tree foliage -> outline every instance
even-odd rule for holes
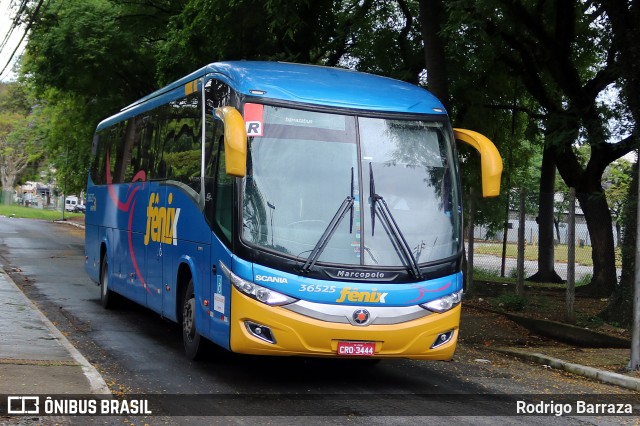
[[[41,105],[42,113],[49,117],[43,121],[41,131],[46,134],[44,151],[57,171],[57,179],[61,188],[66,186],[66,191],[79,193],[86,184],[86,173],[93,132],[99,121],[158,87],[155,77],[157,44],[164,35],[168,21],[183,6],[180,2],[157,0],[130,2],[122,0],[85,0],[70,2],[59,0],[52,0],[35,16],[21,70],[23,86],[31,91]],[[33,14],[34,10],[26,9],[24,13]]]
[[[592,7],[589,2],[573,1],[562,2],[497,0],[489,2],[463,1],[454,4],[468,26],[483,34],[489,46],[498,47],[498,59],[511,69],[538,105],[536,112],[542,120],[545,137],[545,146],[552,151],[558,169],[567,185],[574,187],[586,218],[593,245],[594,274],[593,281],[595,291],[602,294],[610,294],[616,281],[613,247],[613,235],[607,223],[612,223],[601,182],[602,174],[608,164],[635,148],[635,141],[623,135],[612,133],[607,121],[617,114],[601,97],[611,85],[623,83],[619,70],[620,56],[609,35],[609,19],[602,9]],[[591,155],[586,164],[581,163],[575,151],[575,144],[589,144]]]
[[[158,71],[160,80],[165,83],[207,64],[220,60],[276,60],[307,63],[322,63],[336,49],[341,47],[339,34],[342,16],[341,3],[330,0],[305,0],[293,2],[285,0],[190,0],[180,12],[171,18],[166,30],[166,38],[158,43]],[[358,8],[358,2],[344,6]]]
[[[619,245],[622,239],[622,229],[624,225],[624,212],[631,195],[634,199],[636,194],[628,194],[632,179],[634,165],[628,159],[622,158],[608,165],[603,177],[606,197],[612,213],[617,233],[617,241]]]
[[[29,164],[37,160],[41,155],[41,148],[43,141],[41,123],[43,119],[38,106],[31,107],[27,94],[19,84],[15,83],[0,84],[0,179],[5,202],[10,200],[18,177]]]
[[[633,300],[635,277],[636,248],[637,240],[637,217],[638,201],[637,197],[638,191],[638,171],[637,167],[631,167],[630,174],[626,176],[629,179],[626,191],[628,202],[624,203],[622,214],[625,225],[625,231],[623,234],[623,242],[621,251],[622,263],[622,273],[620,283],[616,288],[610,299],[607,307],[600,315],[607,321],[616,323],[623,327],[627,327],[632,325],[633,313]]]
[[[175,0],[79,0],[75,1],[51,0],[35,17],[22,69],[27,88],[33,90],[50,119],[44,121],[47,149],[71,185],[81,185],[82,178],[70,178],[72,173],[84,173],[93,128],[101,119],[156,88],[207,63],[223,59],[263,59],[345,66],[423,84],[440,95],[456,127],[475,128],[493,140],[504,155],[503,194],[499,200],[477,201],[479,221],[499,227],[507,207],[517,201],[507,190],[526,186],[532,193],[539,187],[542,152],[550,152],[565,184],[575,187],[594,243],[594,282],[607,294],[616,282],[612,233],[609,226],[611,216],[602,182],[607,165],[637,146],[635,124],[640,117],[639,84],[640,49],[634,39],[640,16],[637,0],[588,1],[500,0],[479,1],[401,0],[378,2],[371,0]],[[460,147],[464,188],[479,188],[477,155]],[[589,157],[582,162],[576,146],[589,146]],[[612,92],[620,95],[618,103],[607,102]]]

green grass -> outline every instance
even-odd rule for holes
[[[514,280],[507,277],[501,277],[499,272],[492,270],[474,266],[473,271],[473,275],[474,281],[480,281],[503,282],[513,282]]]
[[[474,282],[483,281],[506,284],[516,284],[517,278],[515,275],[515,269],[507,272],[507,276],[501,277],[499,272],[494,270],[490,270],[474,266]],[[529,281],[525,281],[525,286],[542,289],[566,289],[566,283],[544,283]],[[592,276],[588,273],[575,283],[576,288],[590,283]]]
[[[585,246],[583,247],[575,246],[575,258],[577,264],[588,266],[593,266],[592,255],[592,250],[591,246]],[[474,252],[478,254],[484,254],[502,257],[502,244],[486,243],[477,243],[474,247]],[[556,262],[561,262],[566,263],[568,259],[568,246],[563,244],[555,246],[554,257]],[[525,247],[525,260],[530,260],[534,261],[538,259],[538,245],[527,244]],[[506,245],[506,257],[511,258],[517,258],[517,244],[511,243]],[[616,253],[616,263],[619,268],[619,255]],[[620,250],[616,249],[616,252]]]
[[[62,219],[62,212],[55,210],[49,210],[12,205],[0,205],[0,216],[31,219],[54,220]],[[65,218],[69,218],[77,216],[82,216],[82,213],[73,213],[65,212],[64,214]]]

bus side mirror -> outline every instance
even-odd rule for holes
[[[503,168],[502,159],[495,145],[487,138],[481,134],[470,130],[457,128],[453,130],[455,138],[472,146],[479,151],[481,158],[481,164],[482,186],[483,197],[495,197],[499,195],[500,191],[501,175]]]
[[[225,106],[216,109],[216,116],[221,119],[224,125],[224,143],[226,170],[226,174],[231,176],[242,177],[246,175],[247,147],[247,137],[244,119],[236,108],[229,106]]]

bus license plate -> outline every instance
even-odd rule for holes
[[[337,354],[343,356],[371,356],[375,354],[375,342],[362,342],[340,341],[337,346]]]

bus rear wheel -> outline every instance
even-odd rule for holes
[[[109,265],[107,256],[105,255],[102,260],[100,276],[100,288],[101,302],[102,306],[106,309],[111,309],[115,308],[117,295],[109,289]]]
[[[201,337],[196,328],[196,323],[195,319],[196,315],[196,303],[194,291],[193,279],[190,279],[184,299],[182,314],[182,320],[183,342],[186,355],[189,359],[195,360],[201,358],[203,345],[201,342]]]

